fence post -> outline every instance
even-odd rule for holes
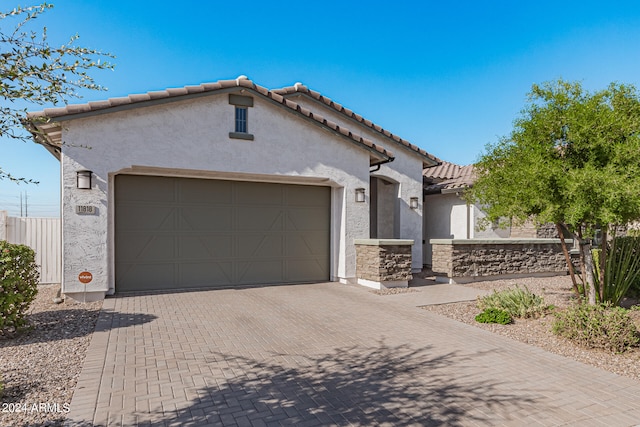
[[[8,215],[7,211],[0,210],[0,240],[7,240],[7,222]]]

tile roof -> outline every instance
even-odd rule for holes
[[[473,165],[460,166],[449,162],[443,162],[440,166],[423,169],[424,185],[425,194],[433,194],[453,192],[472,186],[476,179],[474,167]]]
[[[25,125],[35,136],[37,141],[48,147],[58,150],[62,144],[61,135],[61,125],[57,122],[97,114],[114,112],[129,108],[146,106],[164,102],[178,101],[184,98],[202,96],[219,92],[250,91],[302,116],[315,123],[347,138],[369,151],[381,160],[392,160],[394,157],[392,152],[366,138],[359,136],[348,129],[324,118],[324,117],[305,108],[279,94],[264,87],[258,85],[244,76],[240,76],[236,79],[230,80],[220,80],[216,82],[178,88],[172,88],[140,94],[133,94],[125,97],[111,98],[101,101],[70,105],[64,107],[43,109],[43,111],[29,112],[25,121]]]
[[[292,86],[272,90],[274,92],[284,96],[284,98],[302,95],[307,96],[329,107],[362,125],[372,129],[380,133],[400,146],[417,153],[426,159],[425,166],[429,166],[441,163],[440,159],[383,128],[375,124],[358,114],[325,96],[316,91],[310,89],[301,83],[297,83]]]

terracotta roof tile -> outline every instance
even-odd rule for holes
[[[31,121],[31,126],[38,126],[38,119],[46,118],[54,122],[56,118],[74,118],[70,117],[78,114],[107,112],[112,109],[133,104],[139,104],[160,99],[173,98],[194,94],[209,92],[238,87],[246,88],[302,115],[348,138],[375,153],[381,159],[393,159],[393,153],[367,139],[354,134],[349,130],[325,119],[322,115],[315,114],[279,93],[255,84],[244,76],[232,80],[225,80],[193,86],[187,86],[180,88],[172,88],[140,94],[134,94],[124,97],[110,98],[106,100],[89,102],[85,104],[77,104],[64,107],[43,109],[43,111],[29,112],[26,119]],[[56,142],[51,139],[46,143],[54,147],[59,147],[61,143],[59,133],[55,133]],[[41,129],[46,133],[51,127]],[[54,138],[52,130],[50,138]]]
[[[456,164],[444,161],[440,165],[433,167],[423,169],[423,176],[434,179],[450,179],[455,177],[459,175],[462,167]]]
[[[460,166],[449,162],[443,162],[441,165],[423,170],[425,194],[434,194],[453,191],[466,188],[472,186],[476,179],[474,167],[473,165]]]
[[[387,137],[391,139],[396,143],[419,154],[428,159],[430,164],[442,162],[441,160],[422,149],[397,136],[377,125],[348,109],[315,91],[300,83],[297,83],[292,86],[282,88],[273,90],[272,92],[278,93],[286,97],[296,95],[306,95],[317,101],[329,106],[333,108],[337,111],[365,126],[371,128]]]

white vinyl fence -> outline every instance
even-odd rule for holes
[[[10,243],[21,244],[31,247],[35,252],[35,259],[36,263],[40,268],[40,284],[61,283],[61,224],[59,218],[51,218],[9,217],[6,211],[0,211],[0,240],[6,240]]]

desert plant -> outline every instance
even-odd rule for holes
[[[494,323],[506,325],[512,322],[512,319],[509,313],[503,310],[494,308],[486,308],[474,318],[478,323]]]
[[[633,228],[635,229],[629,229],[627,232],[627,236],[632,237],[640,237],[640,229],[639,229]]]
[[[636,326],[626,310],[620,307],[613,307],[607,304],[593,305],[582,303],[570,307],[565,310],[555,313],[556,318],[553,323],[552,330],[556,335],[562,336],[582,346],[589,348],[598,348],[615,352],[621,353],[638,344],[640,340]]]
[[[34,261],[35,255],[34,251],[27,246],[9,243],[5,241],[0,241],[0,334],[18,330],[26,324],[26,311],[36,295],[39,276],[38,268]]]
[[[596,284],[597,289],[601,289],[600,301],[606,303],[610,303],[617,306],[630,289],[634,292],[640,289],[635,289],[640,287],[640,237],[617,237],[608,243],[608,255],[605,263],[604,278],[604,285]],[[594,276],[594,281],[599,282],[600,273],[599,256],[599,249],[594,251],[594,265],[596,272]]]
[[[525,286],[524,289],[517,286],[500,292],[495,291],[491,294],[480,298],[478,302],[478,307],[482,310],[490,308],[505,310],[510,316],[520,318],[537,317],[545,313],[548,309],[544,302],[543,298],[531,293]]]

